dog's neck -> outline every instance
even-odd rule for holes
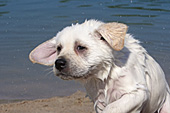
[[[99,70],[98,73],[95,74],[88,78],[84,80],[83,81],[84,86],[86,89],[86,91],[89,96],[94,103],[95,105],[99,102],[101,102],[103,104],[109,104],[109,103],[114,101],[120,97],[124,92],[119,93],[119,92],[114,91],[115,83],[116,83],[120,82],[121,78],[125,78],[120,74],[121,72],[121,66],[125,65],[124,64],[125,59],[124,58],[126,51],[125,53],[117,54],[115,51],[114,56],[117,57],[122,57],[122,60],[120,61],[111,61],[115,63],[110,64],[108,63],[103,63],[101,67],[105,69],[97,69]],[[114,97],[112,96],[113,94],[114,96]]]
[[[108,95],[107,92],[110,79],[111,81],[110,75],[112,75],[112,69],[113,71],[112,67],[114,66],[107,66],[106,65],[105,70],[104,72],[103,70],[98,72],[97,74],[90,77],[85,80],[83,80],[84,87],[86,88],[86,91],[89,96],[93,101],[95,103],[99,98],[103,100],[104,102],[105,100],[106,95]]]

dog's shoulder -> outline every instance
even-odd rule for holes
[[[115,60],[114,64],[116,65],[114,71],[114,73],[117,73],[118,75],[126,72],[126,73],[130,71],[131,72],[138,73],[134,71],[140,71],[138,70],[145,71],[143,70],[146,65],[146,60],[149,55],[148,54],[146,50],[140,45],[140,41],[136,39],[131,35],[130,34],[126,34],[125,42],[124,44],[124,48],[120,51],[115,52],[114,54]],[[117,71],[119,72],[116,72]]]
[[[115,55],[114,54],[115,58],[115,62],[117,66],[118,65],[120,67],[129,67],[129,65],[132,65],[139,61],[141,63],[143,63],[146,55],[147,53],[147,51],[140,45],[140,41],[136,39],[131,35],[130,34],[126,34],[125,42],[124,44],[124,48],[120,51],[118,51],[114,53]]]
[[[124,44],[125,48],[127,48],[130,52],[135,53],[147,52],[146,51],[140,44],[140,41],[136,39],[131,35],[130,34],[126,34],[125,42],[125,46]]]

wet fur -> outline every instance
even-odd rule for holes
[[[138,40],[134,39],[132,35],[128,34],[125,35],[124,46],[122,50],[121,45],[111,45],[114,44],[108,41],[113,41],[113,39],[106,38],[100,33],[99,28],[106,23],[94,20],[90,20],[83,23],[70,26],[65,28],[60,32],[53,38],[46,43],[37,47],[30,55],[30,59],[35,63],[38,63],[46,65],[54,65],[53,69],[55,74],[63,79],[72,79],[80,81],[85,87],[87,91],[87,93],[94,103],[94,107],[97,113],[156,113],[154,112],[163,113],[170,113],[170,91],[167,82],[166,82],[164,73],[159,65],[147,52],[144,48],[140,45]],[[62,58],[66,59],[67,63],[67,67],[61,71],[57,70],[54,63],[57,58]],[[44,51],[49,50],[46,52],[53,51],[50,53],[57,57],[51,57],[51,60],[45,53],[41,52],[41,48],[45,48],[45,47],[49,48]],[[81,51],[77,51],[77,45],[85,46],[87,50]],[[106,27],[107,29],[104,36],[108,36],[109,27]],[[60,52],[55,51],[58,46],[62,47]],[[116,50],[116,46],[120,47]],[[45,45],[52,45],[49,47]],[[115,33],[110,33],[113,35]],[[42,54],[41,56],[38,54]]]

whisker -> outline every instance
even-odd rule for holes
[[[46,74],[45,74],[44,78],[48,76],[48,78],[50,74],[50,76],[54,74],[52,74],[53,72],[53,68],[46,68],[48,69],[44,70]]]
[[[50,71],[54,69],[50,67],[50,68],[45,69],[45,73],[47,71]]]

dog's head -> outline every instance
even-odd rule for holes
[[[124,40],[127,29],[127,25],[120,23],[106,23],[106,24],[98,21],[92,20],[87,21],[83,22],[85,23],[73,25],[65,28],[60,32],[53,38],[41,44],[37,47],[31,52],[29,57],[30,59],[33,63],[37,63],[45,65],[53,65],[53,67],[54,73],[64,79],[69,79],[86,78],[92,75],[94,75],[98,73],[102,70],[104,70],[107,65],[112,65],[112,63],[114,59],[113,53],[115,50],[118,51],[122,49],[124,45]]]

